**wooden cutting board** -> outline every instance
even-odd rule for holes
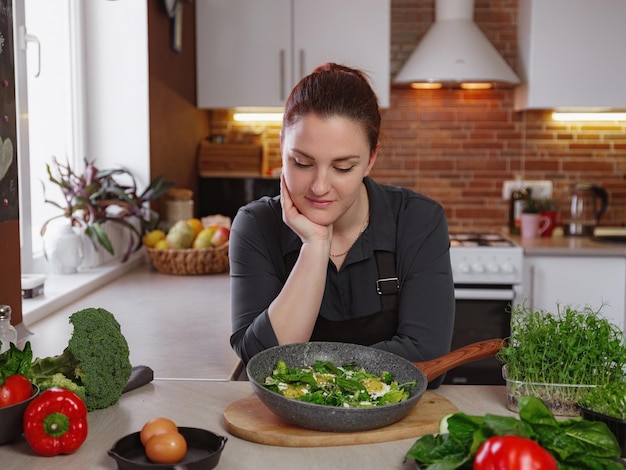
[[[236,437],[262,444],[287,447],[312,447],[335,446],[377,443],[417,437],[427,434],[437,432],[440,419],[446,414],[458,412],[458,408],[445,398],[432,391],[427,390],[412,411],[401,420],[391,425],[381,428],[362,432],[340,433],[317,431],[299,427],[283,420],[277,416],[264,405],[256,395],[244,398],[230,404],[224,411],[224,419],[227,430]]]

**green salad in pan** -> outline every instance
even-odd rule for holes
[[[372,374],[353,364],[347,364],[338,366],[328,361],[316,360],[313,365],[302,368],[295,367],[290,369],[284,361],[279,359],[271,376],[266,377],[264,384],[266,388],[289,398],[317,404],[348,408],[361,408],[393,404],[407,399],[412,388],[416,386],[416,381],[398,384],[390,372],[383,372],[379,375]]]

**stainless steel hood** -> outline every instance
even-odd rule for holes
[[[474,0],[435,0],[435,20],[408,60],[392,82],[398,85],[411,85],[416,88],[437,88],[436,83],[448,87],[472,88],[468,84],[476,84],[475,88],[513,87],[521,81],[473,21]]]

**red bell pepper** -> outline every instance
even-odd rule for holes
[[[481,445],[478,450],[475,457],[473,466],[474,470],[558,470],[557,462],[551,453],[532,440],[515,436],[496,436],[490,438]]]
[[[5,380],[4,384],[0,386],[0,407],[4,407],[25,401],[33,395],[33,388],[31,383],[28,378],[20,374],[14,374],[8,376]]]
[[[87,409],[85,403],[78,395],[71,391],[63,388],[54,387],[45,390],[28,405],[24,415],[24,435],[31,448],[36,452],[45,456],[52,456],[60,454],[70,454],[77,450],[87,438],[88,429],[87,422]]]

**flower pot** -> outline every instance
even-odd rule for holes
[[[82,229],[79,232],[81,238],[83,243],[84,251],[84,255],[79,269],[83,270],[92,269],[101,266],[110,262],[120,260],[125,252],[130,241],[130,233],[127,229],[116,223],[104,223],[103,230],[108,237],[112,245],[114,252],[114,256],[107,252],[105,248],[99,245],[95,246],[90,238],[86,235]]]

